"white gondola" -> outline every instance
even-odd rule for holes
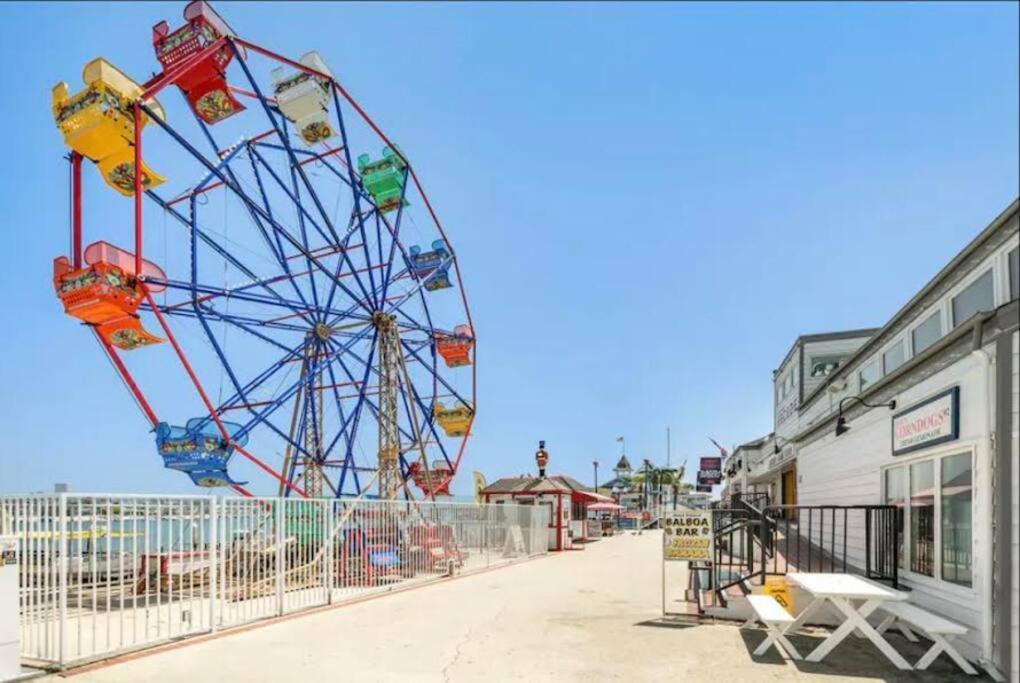
[[[304,71],[293,72],[288,75],[284,66],[272,70],[273,87],[279,109],[295,126],[302,140],[309,146],[332,137],[335,133],[329,120],[330,81]],[[300,63],[320,73],[327,74],[332,78],[332,74],[320,56],[316,51],[310,51],[301,57]]]

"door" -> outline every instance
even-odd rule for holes
[[[781,485],[782,505],[797,505],[796,484],[796,468],[783,472]],[[786,519],[793,520],[797,520],[796,510],[790,509],[785,509],[784,512]]]

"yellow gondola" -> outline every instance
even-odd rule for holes
[[[433,416],[447,435],[454,437],[466,435],[472,421],[474,413],[472,404],[456,401],[449,409],[440,401],[434,401],[433,406]]]
[[[83,70],[84,89],[69,98],[67,83],[61,82],[52,88],[52,110],[55,121],[69,147],[97,164],[105,181],[118,192],[126,196],[134,196],[134,104],[143,92],[141,86],[103,58],[96,58],[87,64]],[[146,190],[162,183],[166,180],[142,163],[142,185]],[[154,98],[144,102],[160,119],[166,119],[163,109]],[[143,113],[141,121],[143,126],[148,122],[148,116]]]

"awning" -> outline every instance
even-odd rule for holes
[[[615,511],[624,509],[624,506],[613,503],[600,502],[592,504],[586,508],[590,511]]]
[[[576,501],[583,501],[595,503],[616,503],[615,499],[609,496],[604,495],[589,491],[574,490],[572,493],[572,499]]]

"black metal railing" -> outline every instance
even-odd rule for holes
[[[749,498],[745,495],[731,499],[728,506],[713,509],[714,564],[710,573],[709,586],[725,604],[725,589],[735,585],[745,589],[751,584],[764,582],[768,575],[784,575],[790,572],[854,573],[898,587],[898,569],[900,549],[901,511],[894,506],[878,505],[843,506],[762,505],[768,497]]]
[[[900,510],[892,505],[829,506],[769,506],[764,512],[772,522],[773,546],[775,550],[767,564],[767,575],[784,575],[791,571],[856,573],[871,579],[890,582],[893,587],[898,587],[899,523]]]

